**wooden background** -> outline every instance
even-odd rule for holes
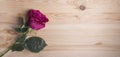
[[[11,44],[14,40],[17,34],[14,32],[12,27],[14,27],[17,23],[17,17],[22,15],[23,16],[26,14],[29,9],[38,9],[42,12],[48,17],[50,21],[47,23],[46,28],[43,29],[38,32],[37,36],[41,36],[42,37],[47,41],[48,45],[44,50],[39,53],[32,53],[26,50],[25,50],[22,52],[11,52],[11,51],[4,56],[5,57],[120,57],[120,26],[120,0],[0,0],[0,50],[1,52],[5,50],[7,47],[11,45]]]

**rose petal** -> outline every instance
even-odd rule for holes
[[[38,30],[45,27],[45,23],[49,21],[47,17],[38,10],[31,9],[29,12],[29,23],[31,28],[37,30]]]
[[[35,21],[34,17],[33,19],[32,17],[30,20],[30,24],[29,22],[31,28],[37,30],[38,30],[45,27],[45,24],[43,24],[40,22]]]

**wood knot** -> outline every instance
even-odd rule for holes
[[[83,5],[80,5],[79,8],[81,10],[85,10],[87,8]]]
[[[95,43],[95,45],[102,45],[104,43],[100,42],[96,42],[98,43]]]
[[[15,31],[11,30],[7,30],[6,29],[7,33],[13,34],[13,35],[17,34]]]

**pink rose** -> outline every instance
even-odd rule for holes
[[[29,19],[29,24],[32,29],[38,30],[44,28],[47,21],[48,22],[49,21],[47,17],[38,10],[31,9],[29,12],[29,17],[28,21]]]

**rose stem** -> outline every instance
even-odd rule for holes
[[[9,49],[5,51],[1,56],[0,54],[0,57],[4,56],[6,53],[10,51],[10,47]]]
[[[4,56],[5,54],[11,50],[11,48],[8,48],[4,53],[0,55],[0,57]],[[29,30],[25,33],[23,34],[26,34],[32,30],[33,29]],[[14,46],[15,43],[17,42],[13,43]]]

